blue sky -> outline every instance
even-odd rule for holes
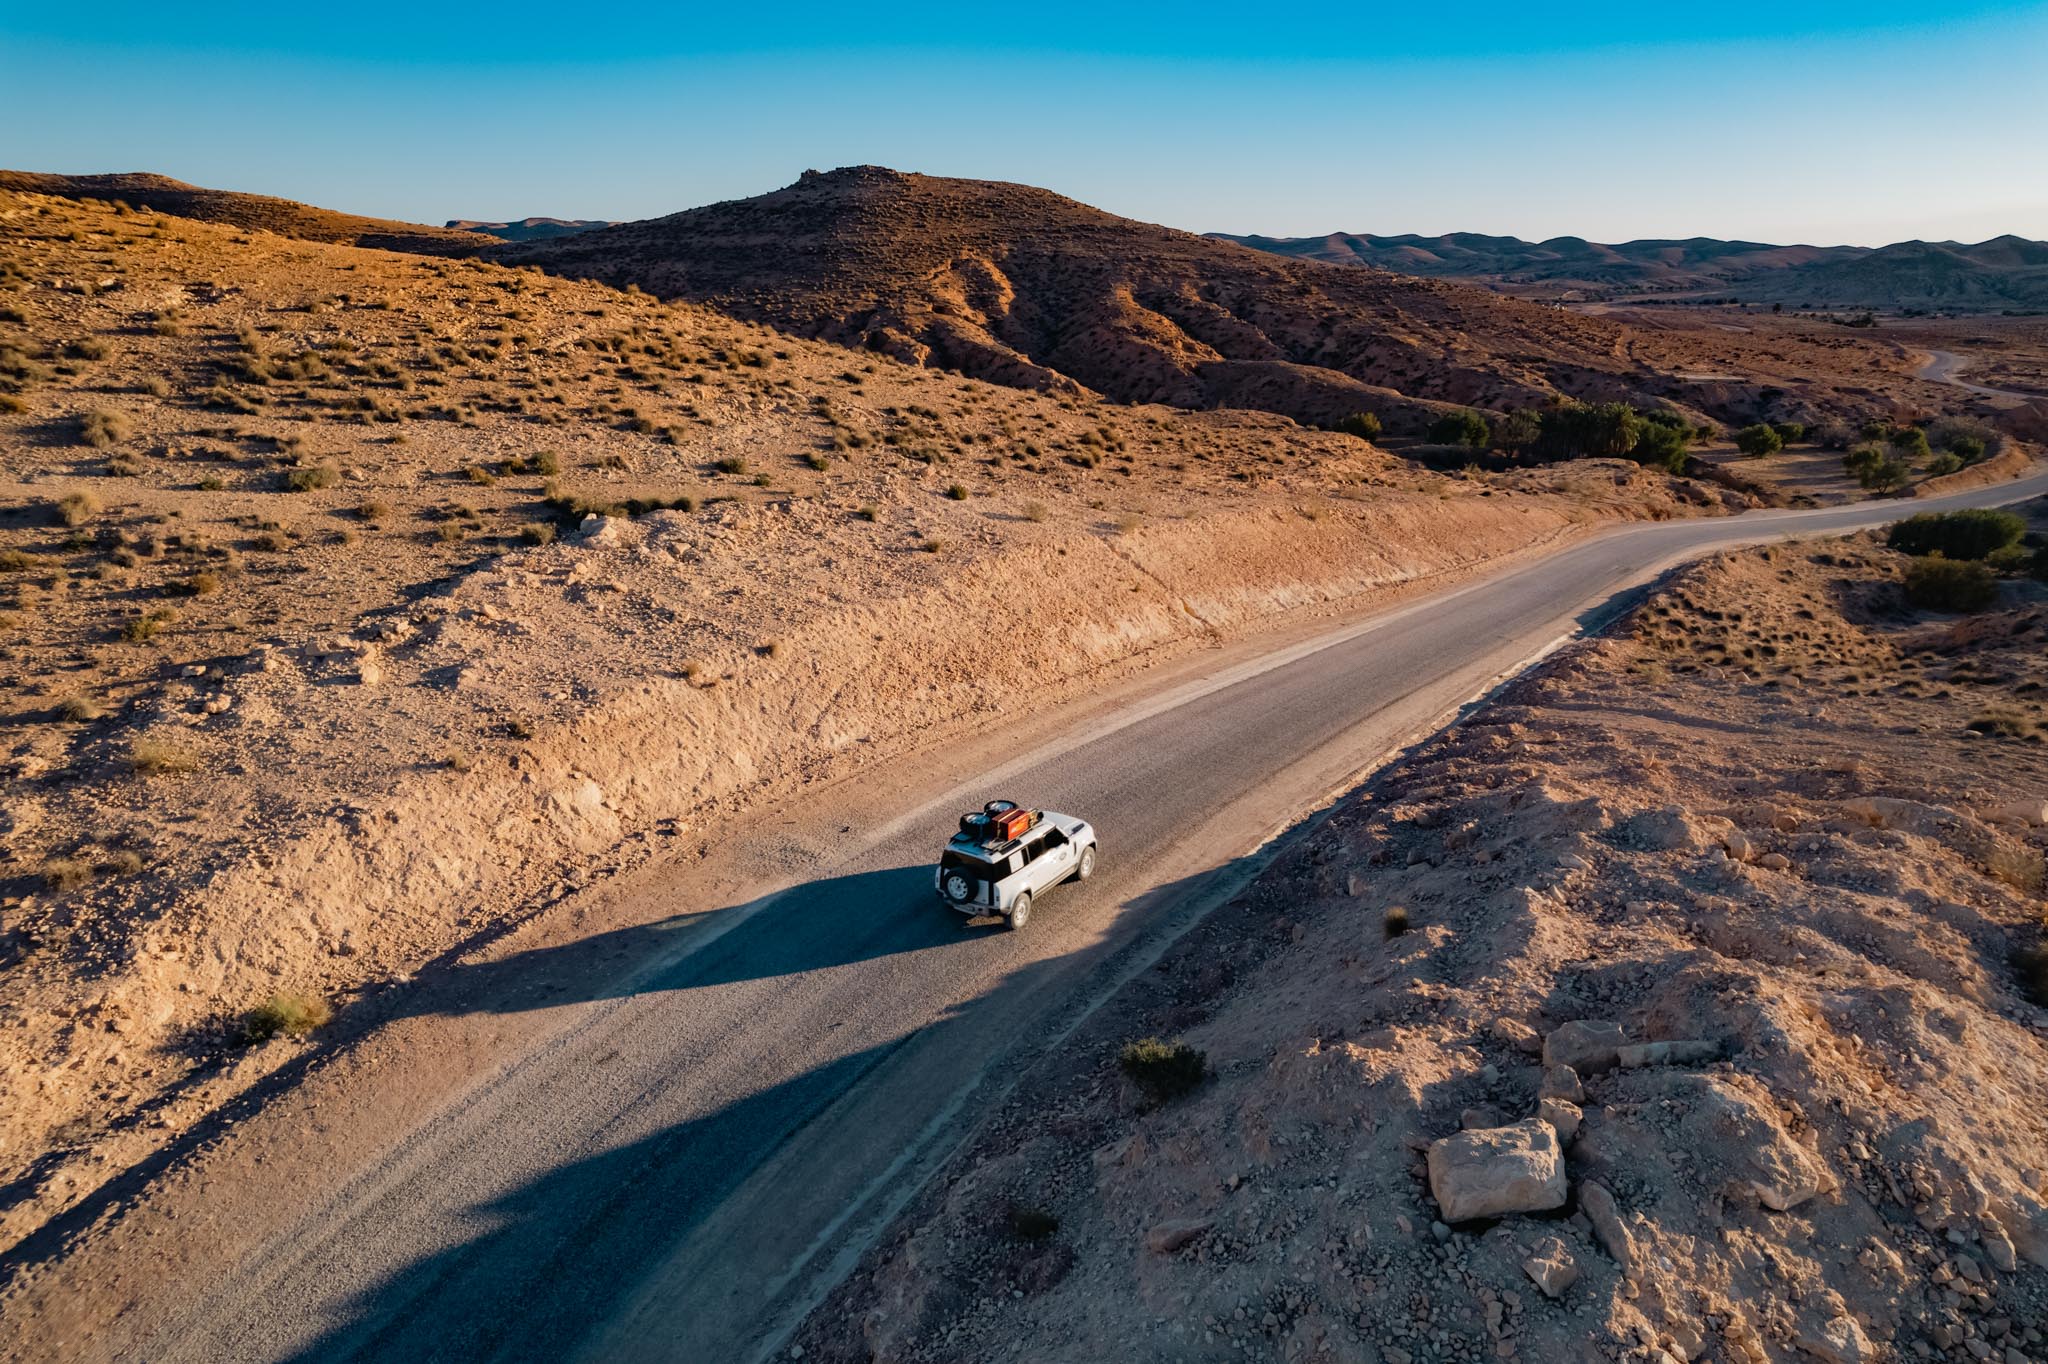
[[[641,217],[774,188],[808,168],[858,163],[1039,184],[1124,214],[1192,229],[1271,233],[1484,231],[1534,237],[1724,236],[1826,242],[2048,234],[2048,4],[1799,3],[1325,6],[1312,9],[1051,3],[980,15],[955,6],[717,6],[414,5],[131,4],[0,4],[0,166],[55,170],[156,170],[191,181],[411,220],[530,215]]]

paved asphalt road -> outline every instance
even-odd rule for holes
[[[2041,402],[2041,396],[1986,386],[1965,380],[1959,376],[1969,363],[1968,358],[1953,352],[1930,349],[1925,352],[1929,359],[1917,369],[1918,376],[1931,381],[1949,384],[1983,396],[2026,402]]]
[[[294,1232],[271,1241],[226,1280],[142,1309],[155,1323],[129,1356],[153,1360],[332,1360],[667,1359],[722,1364],[759,1357],[821,1295],[960,1139],[987,1098],[1207,908],[1229,897],[1255,870],[1266,838],[1662,566],[1732,542],[1840,531],[1898,516],[1901,503],[1624,527],[1475,584],[1146,696],[991,772],[974,754],[888,815],[819,815],[777,837],[810,850],[794,882],[726,910],[675,902],[676,917],[607,945],[631,973],[547,1005],[563,1022],[548,1040],[419,1126]],[[1101,829],[1102,863],[1094,881],[1046,894],[1026,931],[966,925],[931,899],[927,870],[958,809],[1000,792],[1091,818]],[[2000,503],[2048,493],[2048,473],[2026,480],[1909,507]],[[836,797],[840,812],[859,808],[859,786]],[[759,842],[732,850],[736,859],[769,855]],[[508,994],[524,964],[506,963]]]

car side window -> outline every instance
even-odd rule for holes
[[[1046,837],[1044,844],[1044,851],[1048,853],[1052,852],[1067,845],[1069,841],[1063,831],[1055,829]]]
[[[1022,860],[1024,864],[1028,865],[1038,860],[1046,849],[1047,845],[1043,839],[1033,839],[1025,845],[1022,851]]]

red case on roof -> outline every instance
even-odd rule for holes
[[[1020,836],[1031,828],[1036,818],[1035,812],[1022,809],[1014,809],[991,816],[1000,836],[1005,839],[1012,839]]]

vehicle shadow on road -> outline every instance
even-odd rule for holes
[[[489,1228],[451,1241],[327,1309],[335,1324],[282,1359],[323,1364],[340,1359],[481,1360],[561,1357],[620,1308],[652,1265],[755,1167],[763,1141],[774,1143],[812,1118],[894,1049],[891,1045],[854,1053],[739,1099],[703,1117],[558,1166],[466,1211],[463,1228]],[[803,1216],[804,1189],[789,1189],[792,1215]]]
[[[910,865],[810,881],[736,906],[684,914],[481,961],[449,963],[437,974],[422,973],[419,990],[379,1023],[402,1017],[510,1012],[803,974],[887,956],[961,947],[981,932],[935,902],[929,865]]]
[[[891,1182],[874,1183],[876,1151],[858,1149],[880,1117],[868,1107],[841,1108],[879,1068],[929,1091],[906,1099],[898,1151],[940,1117],[955,1085],[960,1115],[989,1112],[1040,1059],[1060,1048],[1064,1025],[1152,963],[1160,945],[1221,902],[1261,858],[1245,857],[1122,900],[1109,916],[1141,928],[1109,940],[1092,936],[1044,956],[1027,954],[928,1023],[826,1049],[782,1073],[732,1074],[700,1097],[690,1065],[661,1061],[662,1043],[619,1056],[617,1024],[584,1061],[543,1073],[523,1098],[515,1091],[440,1162],[417,1169],[300,1230],[277,1262],[205,1287],[190,1317],[143,1357],[220,1358],[226,1342],[272,1341],[264,1359],[469,1361],[572,1357],[616,1326],[669,1342],[669,1358],[736,1358],[809,1269],[801,1269],[839,1216],[853,1237],[890,1216]],[[400,1006],[369,1031],[406,1017],[427,1020],[545,1008],[574,999],[647,1005],[713,988],[783,977],[908,954],[1018,947],[1008,931],[964,921],[933,898],[927,865],[824,878],[757,901],[474,963],[450,961],[420,982],[428,1007]],[[616,1105],[584,1113],[554,1101],[583,1065],[610,1066]],[[735,1218],[716,1243],[694,1244],[715,1218]],[[751,1203],[727,1206],[749,1179],[768,1176]],[[819,1159],[858,1162],[844,1178],[818,1168]],[[972,1120],[933,1139],[944,1149],[971,1130]],[[822,1149],[780,1160],[807,1133]],[[493,1181],[490,1163],[501,1155],[518,1167]],[[662,1031],[658,1013],[624,1025]]]

